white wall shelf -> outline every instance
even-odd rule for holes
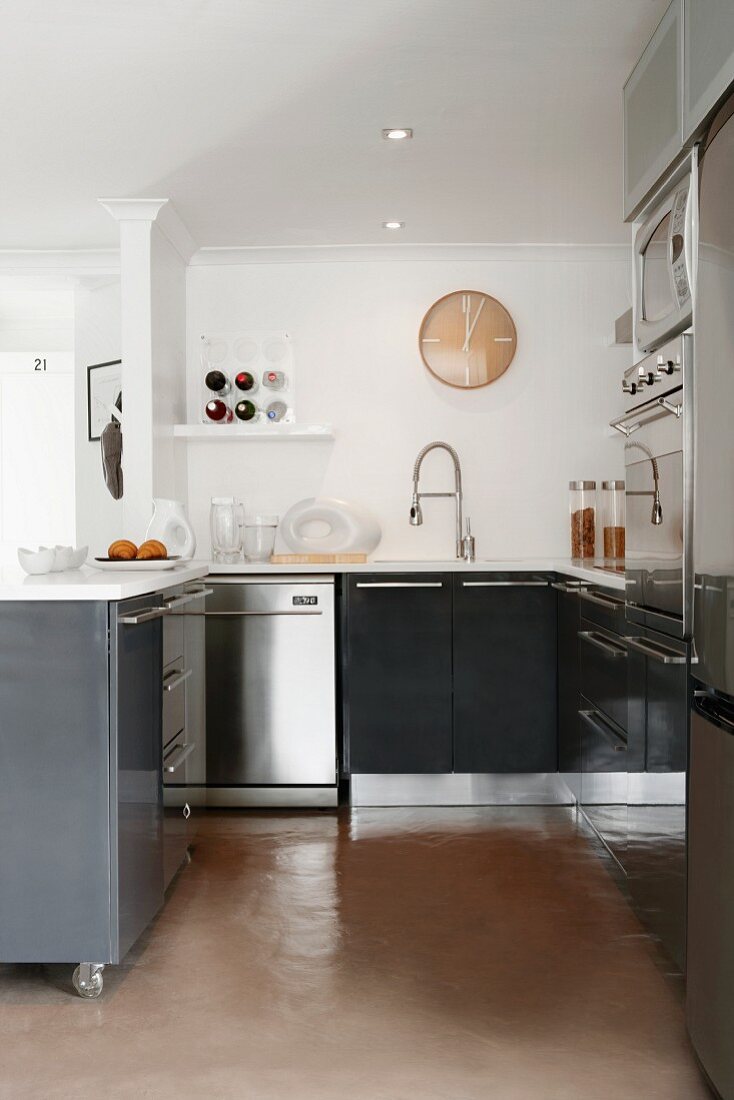
[[[272,442],[294,441],[303,442],[329,442],[335,439],[334,433],[330,425],[304,425],[287,423],[247,427],[237,424],[228,425],[208,424],[178,424],[174,426],[174,437],[196,441],[223,441]]]

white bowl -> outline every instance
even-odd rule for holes
[[[18,560],[21,567],[28,575],[41,575],[50,573],[53,569],[55,557],[55,551],[52,549],[43,549],[36,551],[32,551],[25,548],[18,548]]]
[[[67,568],[74,570],[79,569],[86,561],[88,554],[88,546],[74,549],[71,552]]]

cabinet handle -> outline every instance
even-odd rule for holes
[[[183,671],[173,670],[164,678],[163,685],[164,692],[170,692],[174,690],[189,678],[192,675],[193,669],[188,669]]]
[[[601,635],[593,631],[578,631],[578,637],[586,641],[613,657],[618,658],[625,658],[628,656],[626,646],[620,644],[616,644],[606,639]]]
[[[614,611],[620,610],[625,607],[625,600],[621,598],[599,593],[592,593],[585,589],[580,592],[580,598]]]
[[[356,587],[359,588],[443,588],[443,582],[357,582]]]
[[[685,665],[687,662],[687,655],[682,655],[671,649],[651,643],[644,639],[639,637],[628,637],[626,640],[628,647],[666,665]]]
[[[168,774],[175,772],[188,757],[196,749],[196,743],[182,744],[176,749],[164,760],[163,767],[163,771]]]
[[[579,710],[578,715],[587,726],[595,732],[600,733],[611,746],[615,752],[627,752],[627,745],[626,740],[606,723],[598,711],[592,710]]]
[[[172,609],[186,605],[202,597],[213,594],[214,589],[208,588],[201,588],[203,589],[186,591],[182,595],[164,598],[163,603],[168,609]]]
[[[552,588],[563,593],[572,594],[578,594],[585,590],[582,582],[552,582],[551,585]]]
[[[516,581],[462,581],[462,587],[548,587],[551,582],[539,580],[520,580]]]
[[[125,625],[139,625],[165,616],[169,614],[169,609],[166,607],[158,607],[129,615],[122,616],[118,621]]]

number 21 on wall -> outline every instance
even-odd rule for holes
[[[39,373],[39,371],[43,372],[47,371],[47,362],[46,358],[35,358],[34,363],[34,371]]]

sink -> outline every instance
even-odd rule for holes
[[[412,558],[410,559],[375,559],[375,564],[406,565],[446,565],[446,566],[491,564],[523,562],[524,559],[518,558],[505,558],[493,559],[477,558],[473,563],[468,563],[460,559],[438,559]]]

